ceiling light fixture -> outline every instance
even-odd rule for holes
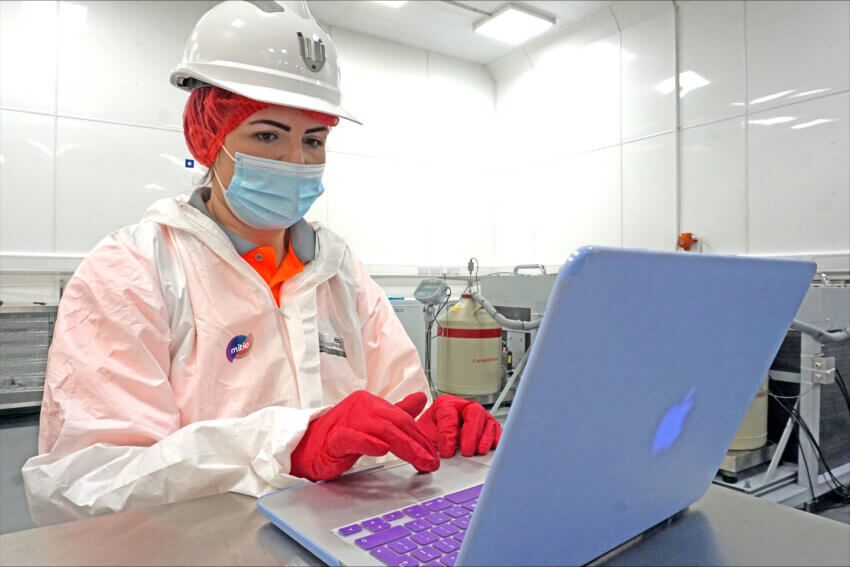
[[[408,0],[373,0],[373,2],[389,7],[394,8],[398,8],[407,3]]]
[[[499,41],[516,45],[532,39],[552,27],[555,23],[555,17],[537,12],[516,4],[507,4],[488,17],[474,24],[473,28],[476,32]]]

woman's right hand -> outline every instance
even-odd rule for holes
[[[297,447],[292,453],[290,474],[315,481],[333,478],[349,470],[362,455],[382,456],[390,452],[413,465],[421,472],[431,472],[439,468],[440,459],[433,445],[420,430],[413,418],[422,411],[427,401],[425,394],[420,392],[408,396],[396,405],[391,404],[382,398],[361,390],[349,395],[323,415],[312,421]]]

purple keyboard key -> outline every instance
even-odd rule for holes
[[[429,513],[429,511],[421,506],[415,505],[403,509],[403,512],[409,516],[414,519],[423,517]]]
[[[479,485],[447,495],[444,498],[454,504],[461,504],[470,500],[477,499],[484,485]]]
[[[461,546],[461,544],[453,539],[452,538],[448,538],[435,543],[434,546],[437,549],[443,552],[448,553],[459,550]]]
[[[469,511],[460,506],[453,506],[442,511],[442,512],[454,518],[465,516],[469,514]]]
[[[415,542],[421,545],[426,545],[438,540],[440,538],[428,531],[422,531],[411,536],[411,539]]]
[[[379,526],[386,523],[384,520],[379,517],[375,517],[361,522],[362,526],[367,528]]]
[[[376,522],[371,523],[367,522],[364,522],[361,524],[373,533],[388,529],[392,525],[380,519]]]
[[[339,535],[345,536],[360,532],[363,528],[358,524],[353,524],[339,529]]]
[[[422,506],[433,512],[436,512],[452,506],[452,503],[448,502],[442,498],[437,498],[422,503]]]
[[[459,542],[462,542],[464,538],[466,532],[464,531],[462,531],[457,534],[453,536],[453,540],[454,539]]]
[[[434,561],[422,564],[422,567],[443,567],[443,565],[442,564],[435,561]]]
[[[384,547],[379,547],[372,550],[370,553],[386,564],[392,567],[416,567],[420,564],[415,559],[402,555],[397,554],[391,550]]]
[[[405,527],[415,532],[420,532],[429,528],[433,525],[421,519],[417,519],[408,522],[404,524]]]
[[[410,553],[411,556],[420,561],[430,561],[436,559],[442,555],[442,553],[430,547],[422,547]]]
[[[418,546],[407,538],[402,538],[390,543],[387,547],[396,552],[400,554],[406,553],[413,550],[417,548]]]
[[[362,549],[369,550],[375,547],[386,544],[390,542],[401,538],[410,535],[411,531],[402,526],[393,526],[393,527],[365,537],[354,540],[355,544]]]
[[[474,501],[467,502],[462,504],[462,507],[468,509],[466,510],[474,511],[476,507],[477,501],[478,500],[472,500]]]
[[[447,555],[440,559],[440,562],[447,567],[454,567],[455,563],[457,559],[458,554],[457,550]]]
[[[392,521],[402,517],[404,512],[400,511],[395,511],[382,515],[382,519],[388,521]]]
[[[440,512],[435,512],[424,517],[424,519],[432,524],[436,525],[448,522],[451,518]]]
[[[456,534],[459,530],[455,527],[449,524],[444,524],[434,527],[430,532],[442,538],[444,538]]]
[[[469,517],[464,517],[466,518],[461,518],[453,520],[451,524],[458,528],[462,530],[467,530],[469,523]]]

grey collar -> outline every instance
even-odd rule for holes
[[[315,259],[316,251],[316,236],[312,226],[302,218],[289,229],[293,252],[302,263],[306,264]],[[211,187],[203,187],[195,190],[189,199],[188,204],[195,208],[216,223],[228,237],[239,255],[243,255],[258,247],[255,243],[241,237],[220,224],[210,213],[206,206],[211,194]]]

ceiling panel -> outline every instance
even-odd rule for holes
[[[412,0],[398,8],[392,8],[367,0],[356,1],[314,0],[308,2],[313,13],[320,21],[328,25],[344,28],[419,48],[482,64],[486,64],[514,50],[516,46],[499,42],[476,33],[471,26],[485,16],[479,12],[492,13],[509,2],[502,0],[466,0],[455,2],[446,2],[438,0]],[[550,32],[579,21],[609,5],[608,1],[572,0],[568,1],[532,0],[521,3],[556,16],[557,23]]]

